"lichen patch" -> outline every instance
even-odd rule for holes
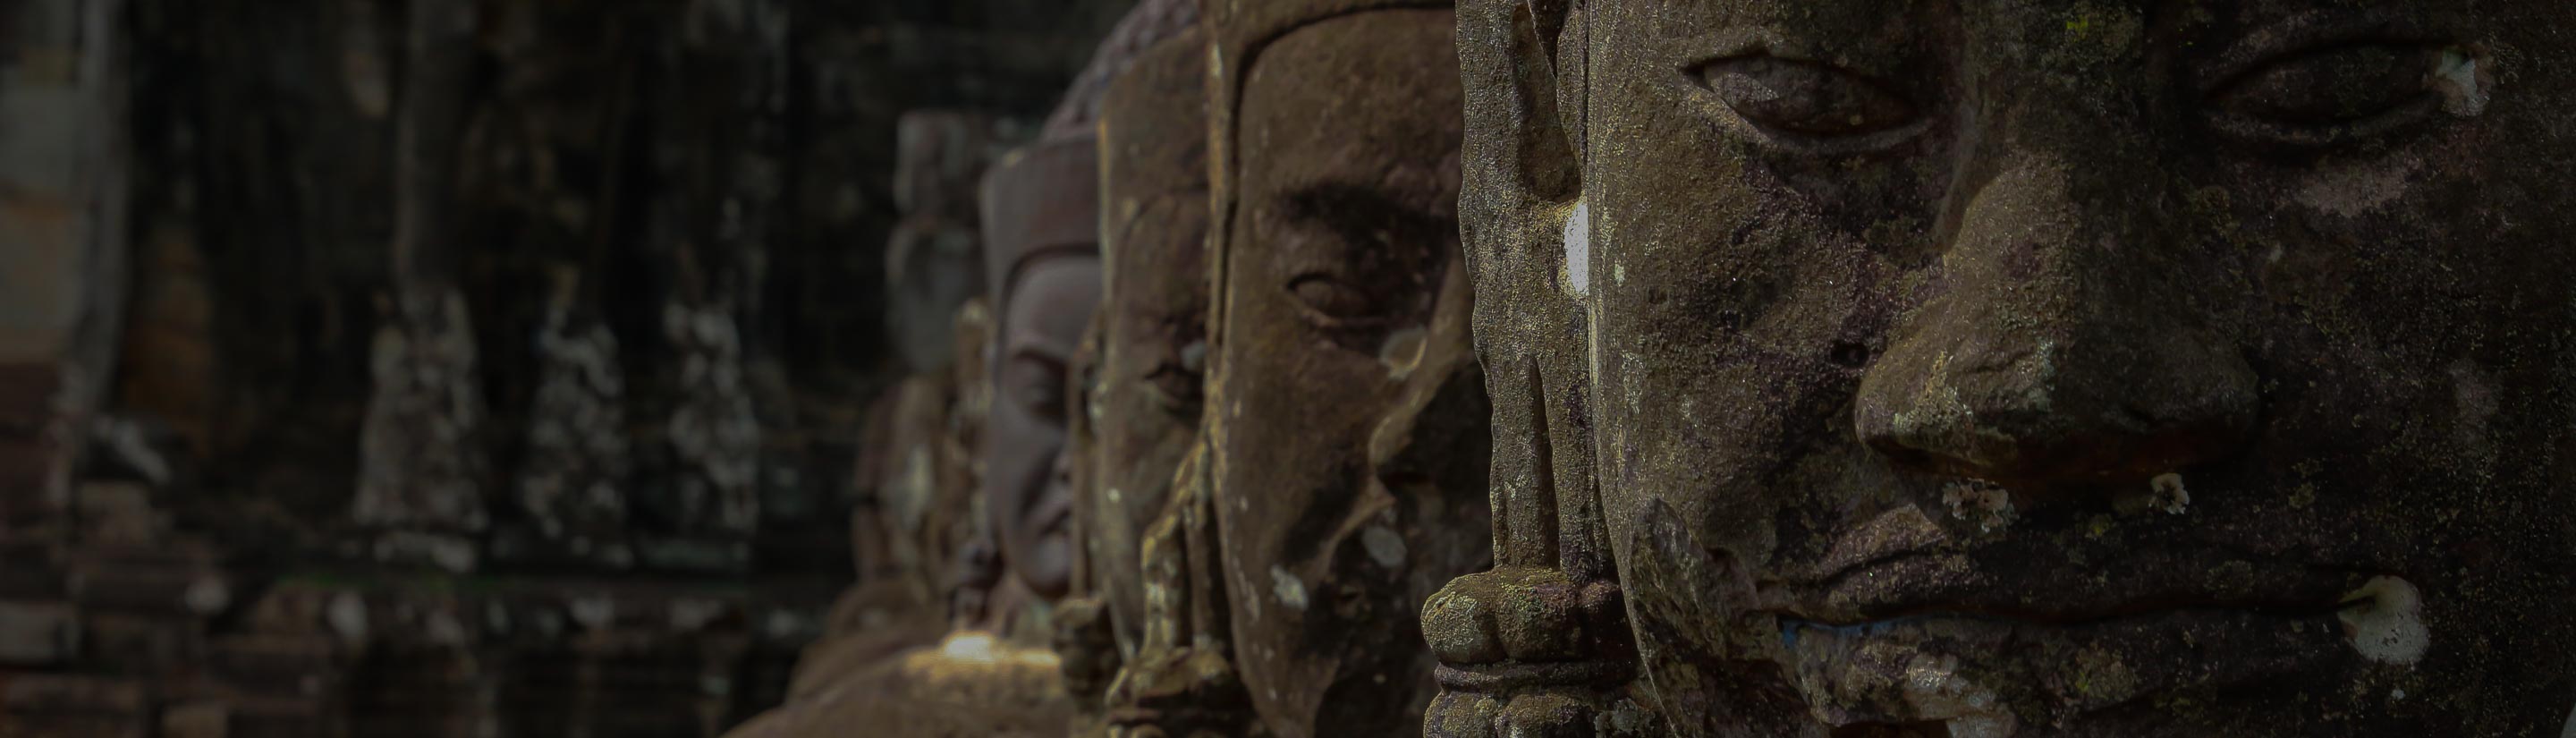
[[[2178,473],[2165,473],[2152,478],[2150,485],[2152,495],[2151,503],[2155,508],[2172,515],[2180,515],[2186,512],[2191,501],[2190,495]]]
[[[1274,565],[1270,571],[1273,581],[1273,593],[1282,604],[1292,609],[1303,610],[1307,605],[1307,592],[1302,580],[1278,565]]]
[[[1973,481],[1949,483],[1943,490],[1943,501],[1954,518],[1976,522],[1981,532],[1990,532],[2008,526],[2019,517],[2008,490],[1991,482]]]

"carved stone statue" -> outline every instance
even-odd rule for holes
[[[1039,596],[1052,601],[1069,590],[1071,573],[1071,500],[1061,451],[1065,442],[1067,363],[1102,292],[1097,242],[1098,180],[1096,140],[1087,135],[1039,142],[1014,153],[997,166],[985,184],[986,281],[995,287],[991,367],[992,395],[984,432],[984,501],[990,526],[1008,569]]]
[[[1066,638],[1059,646],[1073,691],[1104,687],[1094,728],[1102,735],[1240,736],[1252,726],[1249,698],[1234,670],[1224,587],[1217,576],[1216,526],[1208,495],[1200,426],[1208,336],[1209,296],[1206,41],[1196,33],[1174,37],[1140,54],[1108,87],[1102,104],[1103,240],[1108,294],[1097,317],[1089,361],[1076,361],[1083,410],[1075,423],[1079,455],[1077,492],[1089,590],[1105,608],[1100,636]],[[1098,680],[1105,667],[1115,667],[1114,681]],[[1069,606],[1067,621],[1085,616]]]
[[[905,113],[898,121],[894,196],[903,216],[892,231],[885,253],[887,327],[897,354],[913,373],[943,372],[953,355],[951,321],[966,300],[985,293],[976,187],[995,151],[991,120],[969,113],[924,110]]]
[[[1071,592],[1075,556],[1069,455],[1065,455],[1069,385],[1067,364],[1102,292],[1099,254],[1101,197],[1097,125],[1104,89],[1144,50],[1197,24],[1197,0],[1148,0],[1131,9],[1101,45],[1043,128],[1040,142],[1024,148],[986,180],[984,220],[988,237],[987,281],[996,292],[997,339],[993,362],[995,396],[988,434],[986,496],[995,531],[1010,567],[1036,594],[1052,602]]]
[[[1418,603],[1449,579],[1488,562],[1491,526],[1486,506],[1487,410],[1467,331],[1471,303],[1455,215],[1460,127],[1453,16],[1447,4],[1380,0],[1284,0],[1211,6],[1213,210],[1218,260],[1208,407],[1210,497],[1231,624],[1234,661],[1263,726],[1279,736],[1401,735],[1414,732],[1432,690],[1430,657],[1415,628]]]
[[[1102,139],[1104,297],[1098,319],[1097,359],[1086,404],[1089,436],[1082,513],[1091,589],[1108,605],[1122,651],[1132,652],[1143,628],[1142,534],[1169,501],[1175,472],[1198,432],[1206,365],[1210,266],[1207,259],[1206,43],[1191,33],[1149,50],[1108,87],[1103,104]]]
[[[2312,0],[2145,3],[1613,2],[1464,0],[1460,13],[1468,107],[1464,220],[1478,299],[1476,330],[1496,410],[1497,570],[1459,580],[1425,608],[1447,688],[1429,715],[1432,736],[1636,734],[1654,725],[1689,736],[2558,735],[2576,701],[2576,448],[2566,440],[2576,423],[2576,254],[2554,243],[2576,224],[2560,193],[2576,139],[2562,132],[2576,87],[2549,73],[2576,60],[2557,0],[2387,7]]]

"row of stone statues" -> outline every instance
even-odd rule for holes
[[[2576,735],[2576,251],[2555,244],[2576,213],[2562,203],[2576,86],[2550,71],[2576,56],[2560,0],[2391,9],[2324,0],[2158,3],[1615,2],[1608,0],[1145,0],[1038,142],[1005,157],[983,181],[983,304],[948,387],[950,428],[915,427],[902,443],[939,443],[889,531],[928,552],[932,517],[981,530],[989,544],[963,544],[947,640],[902,655],[1014,674],[1029,686],[921,707],[929,672],[851,681],[834,694],[890,716],[965,709],[986,724],[927,717],[886,723],[931,734],[1601,736]]]

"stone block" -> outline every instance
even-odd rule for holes
[[[86,559],[73,564],[69,581],[73,598],[85,607],[95,609],[159,613],[205,617],[218,614],[231,607],[233,595],[229,576],[207,563],[178,560],[114,560]]]
[[[75,657],[80,639],[80,622],[76,609],[68,602],[54,601],[46,602],[0,601],[0,665],[24,667],[59,665]]]
[[[42,673],[0,673],[0,736],[44,736],[48,738],[144,738],[150,734],[152,710],[151,691],[146,683],[138,679]]]
[[[266,634],[245,634],[220,637],[210,644],[206,667],[207,675],[235,693],[267,697],[320,698],[329,696],[343,680],[346,667],[345,651],[336,636],[318,632],[298,635]]]

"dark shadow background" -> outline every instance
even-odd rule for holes
[[[996,115],[1003,137],[1029,136],[1128,0],[0,0],[0,735],[205,736],[710,736],[777,702],[793,659],[851,576],[852,465],[869,406],[901,372],[887,344],[881,299],[897,115],[929,107]],[[476,512],[363,513],[369,486]],[[565,506],[530,509],[530,488],[569,490]]]

